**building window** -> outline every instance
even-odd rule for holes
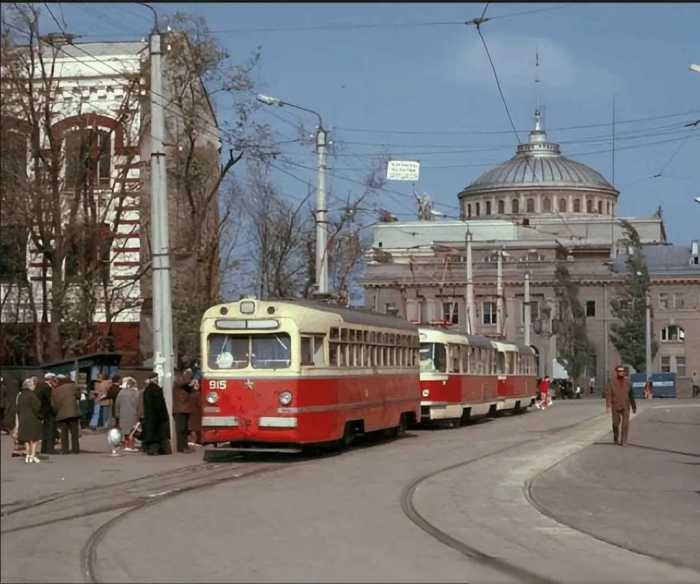
[[[498,206],[498,214],[502,215],[505,214],[505,203],[503,200],[499,200],[497,204]]]
[[[511,202],[512,213],[514,214],[518,214],[519,212],[519,200],[517,199],[513,199]]]
[[[674,308],[677,309],[681,309],[685,308],[685,301],[684,294],[679,292],[673,294],[674,302]]]
[[[685,355],[676,355],[675,359],[676,363],[676,373],[678,377],[686,377],[687,375],[686,360]]]
[[[443,314],[443,322],[456,325],[459,323],[459,304],[456,302],[442,302]]]
[[[685,341],[685,334],[684,329],[677,325],[669,325],[661,329],[661,341],[664,342],[681,342],[681,343]]]
[[[671,371],[670,356],[662,356],[661,359],[661,372],[664,373],[670,373]]]
[[[668,293],[659,293],[658,300],[659,308],[663,310],[668,310],[669,306],[669,297]]]
[[[598,206],[597,204],[598,209],[598,213],[602,215],[603,213],[603,203],[602,201],[598,201]]]
[[[535,211],[535,202],[534,198],[528,198],[526,202],[526,208],[528,213],[534,213]]]
[[[472,214],[472,208],[471,204],[467,204],[467,217],[470,218],[471,218]]]
[[[495,302],[488,301],[482,303],[482,321],[484,325],[497,325],[497,308]]]
[[[607,215],[610,215],[611,213],[611,204],[612,203],[608,202],[606,204],[606,211]]]
[[[485,204],[486,208],[486,215],[491,215],[492,208],[491,207],[491,201],[487,201]]]
[[[567,203],[566,199],[562,198],[560,199],[559,200],[559,212],[567,212]]]
[[[543,199],[543,212],[547,213],[551,213],[552,209],[552,205],[551,200],[548,196]]]
[[[109,187],[111,168],[111,147],[110,132],[103,130],[90,130],[75,130],[68,133],[65,139],[65,185],[69,188],[78,188],[91,184]]]
[[[578,213],[581,212],[581,200],[577,198],[573,200],[573,211],[574,213]]]
[[[93,226],[85,226],[81,229],[76,230],[75,234],[69,240],[65,261],[65,277],[69,280],[91,279],[105,282],[109,281],[111,264],[110,257],[112,241],[112,233],[109,224],[98,224]]]
[[[586,209],[587,213],[592,214],[593,212],[593,200],[589,198],[586,201]]]
[[[540,319],[540,301],[530,299],[530,316],[531,322]],[[522,317],[523,323],[525,320],[525,302],[523,299],[522,310]]]
[[[475,214],[477,217],[480,216],[480,204],[478,201],[475,205]]]
[[[590,301],[586,301],[586,316],[589,317],[595,317],[596,313],[596,304],[594,300],[588,300]]]

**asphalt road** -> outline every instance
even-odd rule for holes
[[[119,510],[100,510],[81,518],[2,534],[2,581],[72,581],[93,576],[97,581],[208,581],[288,581],[631,582],[700,582],[700,571],[691,542],[699,540],[696,499],[700,409],[687,402],[645,404],[632,422],[629,447],[601,444],[610,440],[609,421],[599,400],[557,402],[549,411],[486,420],[457,429],[412,431],[398,440],[358,446],[338,456],[271,463],[261,459],[213,464],[211,469],[190,466],[180,484],[175,474],[165,490],[156,490],[157,482],[143,483],[138,504]],[[619,491],[620,481],[635,485],[643,498]],[[104,494],[110,500],[126,496],[123,487]],[[97,533],[96,527],[117,518]],[[207,487],[207,472],[215,481]],[[39,558],[31,550],[46,550]]]

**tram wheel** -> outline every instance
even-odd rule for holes
[[[407,431],[408,423],[407,416],[405,413],[401,413],[399,420],[399,424],[396,429],[396,433],[397,437],[403,435]]]

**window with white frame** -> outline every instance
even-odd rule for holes
[[[482,323],[485,325],[497,325],[497,310],[496,303],[491,301],[487,301],[482,303]]]
[[[673,300],[674,300],[673,304],[675,309],[681,309],[685,308],[685,296],[683,292],[675,292],[673,295]]]
[[[669,325],[661,329],[661,342],[685,342],[685,333],[683,328],[677,325]]]
[[[660,309],[664,310],[668,310],[669,308],[669,294],[664,292],[660,292],[658,296],[658,304]]]

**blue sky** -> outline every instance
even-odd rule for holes
[[[356,182],[377,157],[388,152],[395,158],[421,160],[421,176],[416,190],[432,195],[437,210],[456,215],[457,193],[490,167],[513,156],[516,143],[481,42],[474,27],[459,24],[480,14],[485,4],[385,3],[308,4],[154,3],[160,14],[182,11],[204,16],[224,47],[241,62],[258,45],[262,46],[262,63],[255,77],[260,91],[318,110],[332,133],[338,155],[331,161],[332,206],[358,189]],[[612,180],[610,144],[613,95],[616,102],[615,184],[621,192],[619,215],[650,216],[661,204],[670,240],[683,245],[700,236],[700,206],[692,200],[700,194],[700,126],[684,127],[700,118],[700,74],[689,71],[688,65],[700,62],[700,4],[522,4],[491,3],[482,30],[490,50],[520,139],[526,141],[535,104],[535,51],[540,53],[540,92],[549,138],[562,144],[563,154],[591,166]],[[58,17],[61,10],[69,31],[85,35],[83,40],[137,38],[148,34],[152,21],[148,10],[135,4],[61,4],[52,5]],[[280,184],[291,200],[306,195],[305,181],[315,182],[313,147],[294,143],[281,147],[288,160],[309,169],[278,161]],[[416,217],[409,183],[390,183],[371,205],[389,209],[403,219]],[[312,130],[314,120],[286,107],[258,113],[278,129],[282,140],[297,137],[289,123],[302,118]],[[49,17],[45,19],[44,31],[58,29]]]

